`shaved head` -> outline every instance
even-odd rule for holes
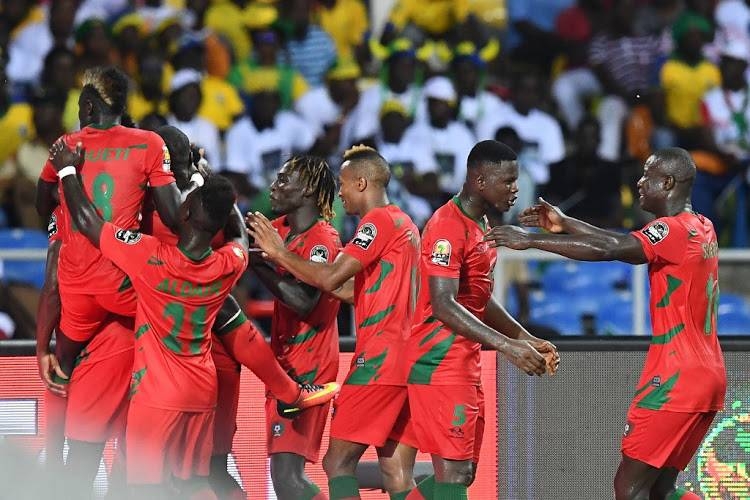
[[[383,187],[387,187],[391,174],[390,167],[387,161],[373,148],[367,146],[359,145],[351,148],[344,153],[343,157],[344,163],[348,162],[348,168],[350,168],[355,177],[360,177]]]
[[[696,166],[690,154],[685,150],[681,148],[666,148],[656,151],[648,160],[653,168],[657,169],[661,174],[672,176],[676,182],[682,182],[688,181],[691,186],[696,174]]]

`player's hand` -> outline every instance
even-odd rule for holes
[[[205,178],[207,178],[213,173],[208,161],[205,156],[205,149],[197,147],[195,144],[191,143],[191,147],[192,161],[198,172]]]
[[[264,215],[259,212],[248,212],[245,219],[245,223],[249,234],[254,240],[255,246],[262,251],[261,256],[275,262],[277,256],[285,249],[284,243],[281,237],[268,219]]]
[[[546,365],[546,373],[549,375],[554,375],[559,367],[560,361],[560,357],[556,346],[550,342],[545,340],[535,338],[529,342],[545,359]]]
[[[550,204],[541,197],[537,198],[539,203],[524,210],[519,217],[520,224],[530,227],[539,227],[553,233],[559,233],[564,232],[563,226],[565,215],[559,208]]]
[[[67,166],[73,166],[77,168],[82,165],[84,157],[84,152],[81,141],[77,143],[75,150],[71,150],[67,145],[62,138],[56,141],[51,147],[49,151],[50,153],[49,159],[56,171],[58,171]]]
[[[509,348],[503,354],[517,367],[528,375],[535,375],[542,376],[546,371],[546,362],[544,357],[535,349],[530,341],[522,340],[509,340]]]
[[[504,246],[516,250],[523,250],[528,249],[531,245],[531,236],[528,231],[516,226],[506,225],[504,226],[496,226],[490,229],[484,236],[484,241],[490,241],[492,247]]]
[[[67,389],[65,385],[54,382],[53,375],[55,374],[61,378],[66,379],[68,378],[61,369],[54,353],[43,353],[37,355],[39,373],[42,380],[48,389],[54,394],[61,397],[67,397]]]

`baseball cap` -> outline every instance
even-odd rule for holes
[[[457,98],[456,92],[452,83],[451,80],[443,76],[439,76],[428,79],[425,84],[423,90],[425,97],[446,101],[452,104],[454,104]]]

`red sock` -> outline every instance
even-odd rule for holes
[[[45,444],[47,465],[63,466],[63,449],[65,437],[65,421],[67,400],[46,390],[44,394],[44,399],[46,419],[46,427]]]
[[[277,398],[286,403],[294,403],[300,395],[299,385],[289,377],[279,364],[272,350],[258,330],[254,327],[250,321],[245,321],[234,330],[221,337],[225,346],[237,361],[252,371],[266,386],[269,391]]]
[[[410,490],[406,497],[406,500],[424,500],[425,498],[421,493],[418,488],[412,488],[414,489]]]
[[[668,496],[668,500],[701,500],[701,497],[694,493],[681,488],[677,488],[674,493]]]
[[[321,492],[317,494],[310,500],[328,500],[328,498],[323,492]]]

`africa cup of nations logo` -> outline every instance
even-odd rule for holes
[[[750,400],[744,398],[735,401],[719,414],[697,453],[694,463],[687,472],[687,477],[694,478],[697,484],[685,484],[693,489],[698,490],[706,500],[743,500],[750,499]]]

